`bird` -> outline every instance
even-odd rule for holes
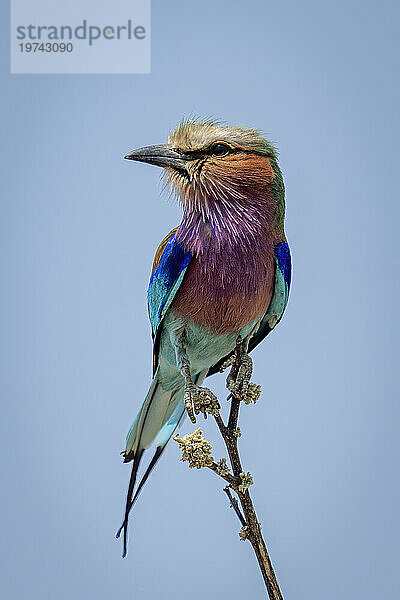
[[[233,394],[246,394],[252,371],[252,361],[249,354],[274,328],[283,316],[288,300],[291,277],[291,255],[284,228],[285,208],[285,189],[276,149],[259,130],[243,126],[231,126],[220,121],[190,117],[182,119],[163,144],[142,147],[127,154],[125,159],[163,167],[163,177],[182,207],[182,220],[161,242],[155,254],[147,295],[153,342],[153,379],[143,403],[127,435],[123,458],[125,463],[133,462],[126,500],[124,518],[116,536],[123,534],[123,556],[127,555],[127,538],[129,513],[150,473],[162,454],[168,442],[186,415],[195,423],[197,415],[219,405],[213,392],[203,385],[205,378],[224,369],[239,355],[241,361],[231,388]],[[153,444],[155,452],[139,484],[135,487],[139,466],[144,454]]]

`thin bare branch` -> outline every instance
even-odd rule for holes
[[[237,499],[232,496],[229,486],[228,486],[223,489],[223,490],[227,495],[230,501],[230,505],[234,510],[240,521],[243,527],[247,527],[247,524],[245,519],[240,509]]]
[[[260,391],[260,386],[256,386],[247,380],[243,391],[238,392],[238,379],[243,358],[248,358],[245,351],[238,343],[235,353],[235,359],[228,363],[232,367],[227,379],[227,389],[237,388],[227,397],[231,402],[230,411],[227,425],[225,425],[218,408],[213,408],[212,413],[225,444],[231,465],[232,473],[230,473],[225,459],[221,459],[217,464],[211,456],[211,444],[202,437],[200,429],[181,439],[175,436],[183,451],[183,460],[189,460],[189,466],[207,466],[229,484],[224,490],[242,526],[239,536],[243,540],[249,540],[254,550],[267,591],[270,600],[284,600],[282,596],[261,530],[249,491],[249,487],[253,484],[253,479],[250,473],[245,473],[242,466],[238,449],[238,439],[241,434],[238,423],[240,404],[243,400],[247,405],[258,398]],[[237,499],[232,495],[231,490],[237,494]]]

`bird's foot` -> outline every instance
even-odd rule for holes
[[[234,353],[225,361],[221,367],[221,373],[229,366],[232,366],[227,378],[226,386],[237,399],[245,401],[249,390],[251,376],[253,371],[253,365],[251,357],[247,354],[247,347],[239,336]]]
[[[214,414],[219,411],[220,406],[217,398],[211,390],[205,387],[201,387],[191,383],[185,385],[184,398],[185,408],[192,423],[196,423],[196,415],[203,413],[205,418],[207,418],[207,414]]]
[[[220,410],[220,405],[216,396],[211,390],[205,387],[201,387],[193,383],[190,374],[189,368],[185,365],[181,370],[182,374],[185,378],[184,398],[184,402],[187,413],[192,423],[196,423],[196,415],[203,413],[204,417],[207,418],[207,414],[215,414]]]
[[[246,398],[253,369],[252,358],[245,352],[240,358],[239,364],[234,364],[227,378],[227,387],[236,398],[244,400]]]

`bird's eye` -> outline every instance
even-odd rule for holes
[[[226,155],[231,151],[231,147],[228,145],[223,143],[217,142],[211,148],[211,153],[214,155],[218,156],[222,156]]]

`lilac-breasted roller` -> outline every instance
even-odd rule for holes
[[[241,365],[232,389],[243,394],[248,386],[252,368],[249,353],[279,322],[287,305],[291,273],[290,253],[284,230],[285,201],[283,180],[274,148],[257,130],[240,127],[223,126],[215,121],[182,120],[165,144],[145,147],[129,153],[125,158],[164,167],[167,182],[180,201],[183,211],[181,223],[164,238],[156,252],[148,290],[148,309],[153,333],[153,379],[146,397],[127,436],[123,462],[133,461],[124,520],[117,536],[124,530],[124,557],[126,553],[128,514],[148,476],[187,411],[191,421],[210,404],[216,400],[211,391],[201,385],[207,376],[217,372],[240,345]],[[144,452],[153,443],[157,449],[136,490],[135,485],[138,468]]]

